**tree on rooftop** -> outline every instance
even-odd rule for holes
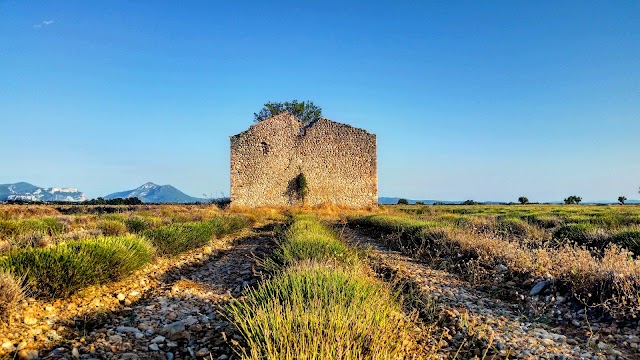
[[[295,116],[299,120],[306,125],[318,119],[322,116],[322,109],[310,101],[305,101],[299,102],[297,99],[290,102],[267,102],[264,106],[258,113],[254,113],[254,122],[258,123],[276,115],[280,114],[284,112],[288,112]]]

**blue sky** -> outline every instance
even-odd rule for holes
[[[379,195],[429,199],[514,201],[523,194],[533,201],[559,200],[574,193],[588,200],[613,200],[620,195],[638,199],[640,171],[640,1],[461,1],[317,2],[111,1],[105,2],[0,0],[0,183],[27,181],[39,186],[74,186],[94,197],[139,186],[146,181],[173,185],[191,195],[229,193],[229,136],[245,130],[265,101],[313,100],[330,119],[364,128],[378,135]]]

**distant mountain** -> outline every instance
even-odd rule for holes
[[[0,184],[0,201],[14,200],[31,201],[40,201],[45,202],[58,201],[77,202],[86,200],[85,194],[74,188],[60,188],[56,187],[48,188],[43,188],[24,182],[20,182],[13,184]]]
[[[188,203],[203,202],[207,200],[187,195],[170,185],[157,185],[151,182],[149,182],[135,189],[126,191],[113,193],[105,196],[104,199],[127,198],[136,197],[145,203]]]

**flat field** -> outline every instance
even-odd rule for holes
[[[637,358],[640,344],[640,206],[541,205],[387,206],[362,211],[330,207],[289,209],[219,209],[214,206],[96,206],[0,205],[0,357],[32,358],[273,359],[572,358]]]

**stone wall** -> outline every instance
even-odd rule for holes
[[[246,131],[231,137],[231,195],[232,205],[255,207],[260,206],[288,206],[300,204],[297,194],[295,181],[299,174],[304,174],[308,184],[308,194],[305,199],[305,205],[334,204],[355,207],[364,207],[377,204],[377,171],[376,136],[364,130],[322,118],[306,127],[292,115],[284,113],[253,125]]]

